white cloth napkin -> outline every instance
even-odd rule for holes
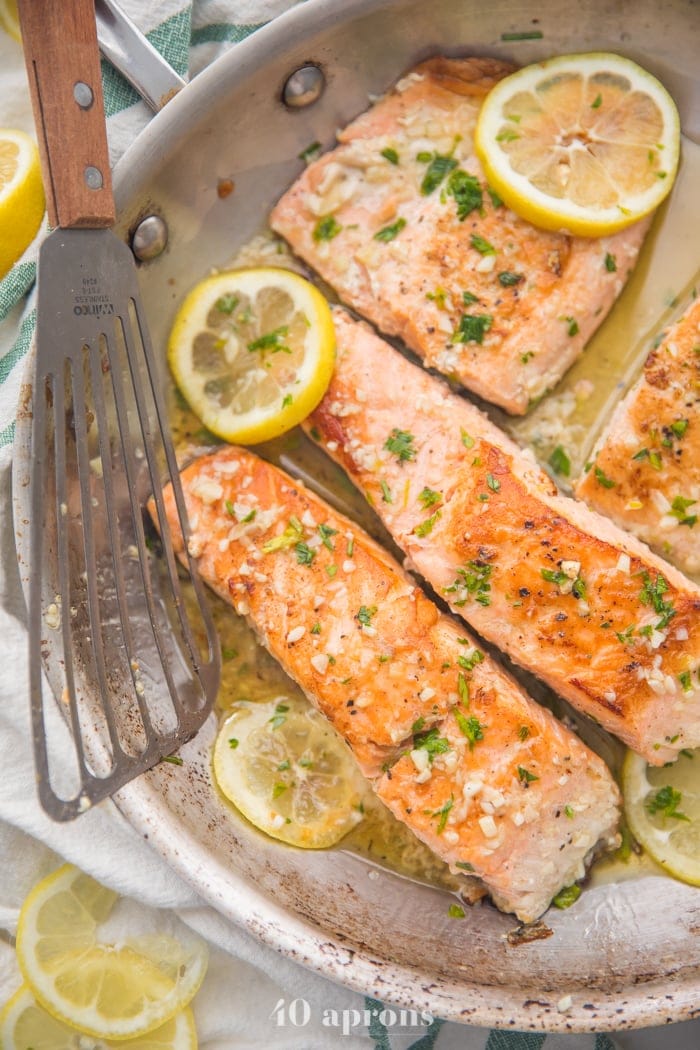
[[[689,1050],[700,1043],[697,1025],[679,1025],[670,1030],[618,1036],[550,1036],[488,1031],[437,1021],[429,1027],[409,1029],[391,1023],[392,1013],[381,1014],[382,1005],[327,981],[263,946],[202,902],[122,817],[112,802],[103,803],[71,824],[55,824],[43,813],[36,798],[28,712],[25,609],[17,569],[11,513],[11,445],[19,386],[33,325],[32,302],[21,297],[33,282],[36,243],[0,285],[0,635],[3,658],[0,667],[0,1006],[21,982],[12,946],[21,902],[37,880],[67,860],[147,909],[149,923],[166,922],[174,913],[209,942],[211,953],[207,977],[193,1004],[201,1050],[328,1050],[340,1046],[349,1050],[409,1050],[540,1050],[614,1050],[615,1046],[645,1050],[673,1044],[674,1050]],[[181,0],[124,0],[125,9],[181,74],[191,76],[260,25],[291,7],[297,0],[197,0],[192,6]],[[0,31],[0,125],[34,132],[20,46]],[[149,119],[149,111],[110,68],[104,71],[111,157],[114,163]]]

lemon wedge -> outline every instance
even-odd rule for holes
[[[11,36],[17,41],[21,43],[21,35],[17,4],[17,0],[0,0],[0,26]]]
[[[481,109],[475,133],[476,150],[490,184],[512,210],[535,225],[585,236],[602,236],[623,228],[655,209],[671,190],[679,160],[680,124],[675,102],[660,82],[634,62],[617,54],[592,53],[562,56],[525,67],[498,83],[488,94]]]
[[[184,927],[178,937],[157,933],[120,937],[119,945],[100,939],[100,927],[113,920],[119,896],[70,865],[64,865],[33,888],[24,903],[19,916],[16,949],[20,970],[34,997],[54,1018],[98,1038],[121,1040],[143,1034],[161,1026],[189,1003],[204,978],[208,957],[206,945]]]
[[[325,719],[304,700],[279,696],[268,702],[240,702],[222,725],[215,743],[213,758],[215,779],[224,796],[257,828],[274,838],[299,847],[320,849],[334,845],[362,819],[362,801],[367,789],[347,746]]]
[[[331,313],[326,300],[313,285],[289,269],[257,268],[220,273],[201,282],[188,295],[179,310],[169,339],[168,356],[170,366],[180,391],[207,428],[223,440],[244,444],[253,444],[279,436],[303,420],[319,403],[331,379],[335,357],[335,336]]]
[[[37,233],[44,213],[45,201],[37,146],[30,136],[19,130],[0,129],[0,231],[0,277],[4,276],[29,245]]]
[[[53,1017],[37,1003],[27,985],[21,987],[7,1003],[0,1014],[0,1046],[5,1050],[75,1050],[80,1047],[97,1046],[94,1042],[63,1022]],[[147,1035],[125,1040],[100,1040],[100,1050],[197,1050],[197,1039],[193,1015],[187,1008]]]
[[[700,750],[681,753],[675,763],[660,767],[648,766],[643,757],[628,751],[623,764],[622,778],[625,812],[631,833],[656,862],[676,878],[692,885],[700,885]]]

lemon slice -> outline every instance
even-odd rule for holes
[[[0,231],[0,277],[4,276],[23,253],[36,235],[44,213],[45,203],[38,150],[33,139],[22,131],[0,128]]]
[[[72,1050],[77,1048],[107,1050],[197,1050],[197,1039],[193,1015],[189,1009],[185,1009],[161,1026],[146,1035],[124,1040],[101,1040],[98,1044],[78,1033],[76,1029],[53,1017],[37,1002],[26,984],[16,992],[0,1013],[0,1046],[5,1050]]]
[[[603,53],[565,55],[523,68],[500,82],[488,93],[480,112],[475,135],[476,150],[490,184],[511,209],[537,226],[585,236],[601,236],[625,227],[655,209],[670,191],[678,165],[680,136],[679,116],[672,98],[659,81],[635,63],[619,55]]]
[[[17,0],[0,0],[0,26],[11,36],[17,41],[21,43],[21,35],[19,19],[17,7]]]
[[[622,781],[626,817],[633,835],[657,863],[678,879],[693,885],[700,885],[700,750],[680,754],[676,762],[662,767],[649,767],[642,757],[629,751],[623,764]]]
[[[70,865],[64,865],[33,888],[24,903],[19,918],[16,948],[20,969],[35,998],[55,1018],[93,1036],[119,1040],[140,1035],[159,1027],[189,1003],[201,984],[207,965],[207,946],[183,926],[177,937],[158,933],[129,936],[120,931],[118,945],[101,938],[101,928],[118,920],[119,896]]]
[[[335,356],[335,336],[331,313],[326,300],[312,284],[291,271],[273,268],[256,268],[220,273],[201,282],[189,294],[179,310],[170,336],[168,353],[171,370],[184,397],[209,430],[226,441],[251,445],[280,435],[305,419],[321,400],[332,375]]]
[[[215,778],[222,792],[252,824],[272,837],[299,847],[324,848],[336,844],[361,818],[365,784],[345,743],[323,717],[304,700],[280,696],[268,702],[240,702],[222,725],[215,743],[213,758]]]

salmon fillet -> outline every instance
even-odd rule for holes
[[[700,573],[700,300],[696,300],[678,322],[672,326],[658,347],[648,355],[641,377],[616,410],[594,456],[592,468],[578,482],[575,493],[590,505],[671,558],[689,573]]]
[[[681,749],[700,747],[700,589],[637,540],[579,502],[561,495],[533,460],[474,407],[410,361],[338,307],[334,313],[338,344],[336,370],[327,394],[306,425],[370,501],[414,567],[459,614],[484,636],[655,765],[674,759]]]
[[[599,845],[615,844],[620,795],[604,763],[555,718],[528,698],[514,680],[483,652],[458,623],[440,612],[405,573],[366,533],[274,467],[246,451],[229,446],[196,461],[181,473],[192,533],[188,544],[204,580],[254,626],[262,643],[347,741],[381,800],[458,873],[471,872],[480,877],[498,906],[529,922],[543,912],[558,889],[583,876],[586,861]],[[176,543],[183,543],[170,493],[167,513]]]
[[[507,209],[487,186],[472,143],[479,106],[491,87],[513,68],[486,57],[455,60],[436,58],[424,63],[397,84],[396,88],[338,135],[339,145],[310,165],[272,211],[271,225],[335,290],[341,299],[389,336],[397,336],[428,365],[509,412],[521,414],[560,379],[607,314],[633,268],[649,219],[603,239],[578,238],[539,230]]]

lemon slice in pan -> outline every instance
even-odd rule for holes
[[[617,54],[593,53],[562,56],[525,67],[498,83],[488,94],[480,111],[475,136],[476,149],[489,182],[509,207],[536,226],[587,236],[603,236],[631,224],[656,208],[672,188],[679,158],[680,128],[678,112],[671,96],[657,79],[634,62]]]
[[[239,703],[221,726],[214,748],[214,774],[220,790],[252,824],[272,837],[296,846],[307,848],[327,848],[337,842],[361,820],[365,784],[345,743],[323,717],[304,700],[280,696],[268,702]]]
[[[277,437],[299,423],[318,405],[331,379],[335,357],[335,336],[331,312],[324,297],[309,281],[286,269],[260,268],[222,272],[201,282],[191,291],[179,309],[169,340],[168,360],[179,389],[207,428],[225,441],[250,445]]]
[[[655,861],[678,879],[693,885],[700,885],[700,750],[682,753],[674,763],[660,767],[648,766],[642,757],[629,751],[623,764],[622,781],[626,817],[633,835]]]

